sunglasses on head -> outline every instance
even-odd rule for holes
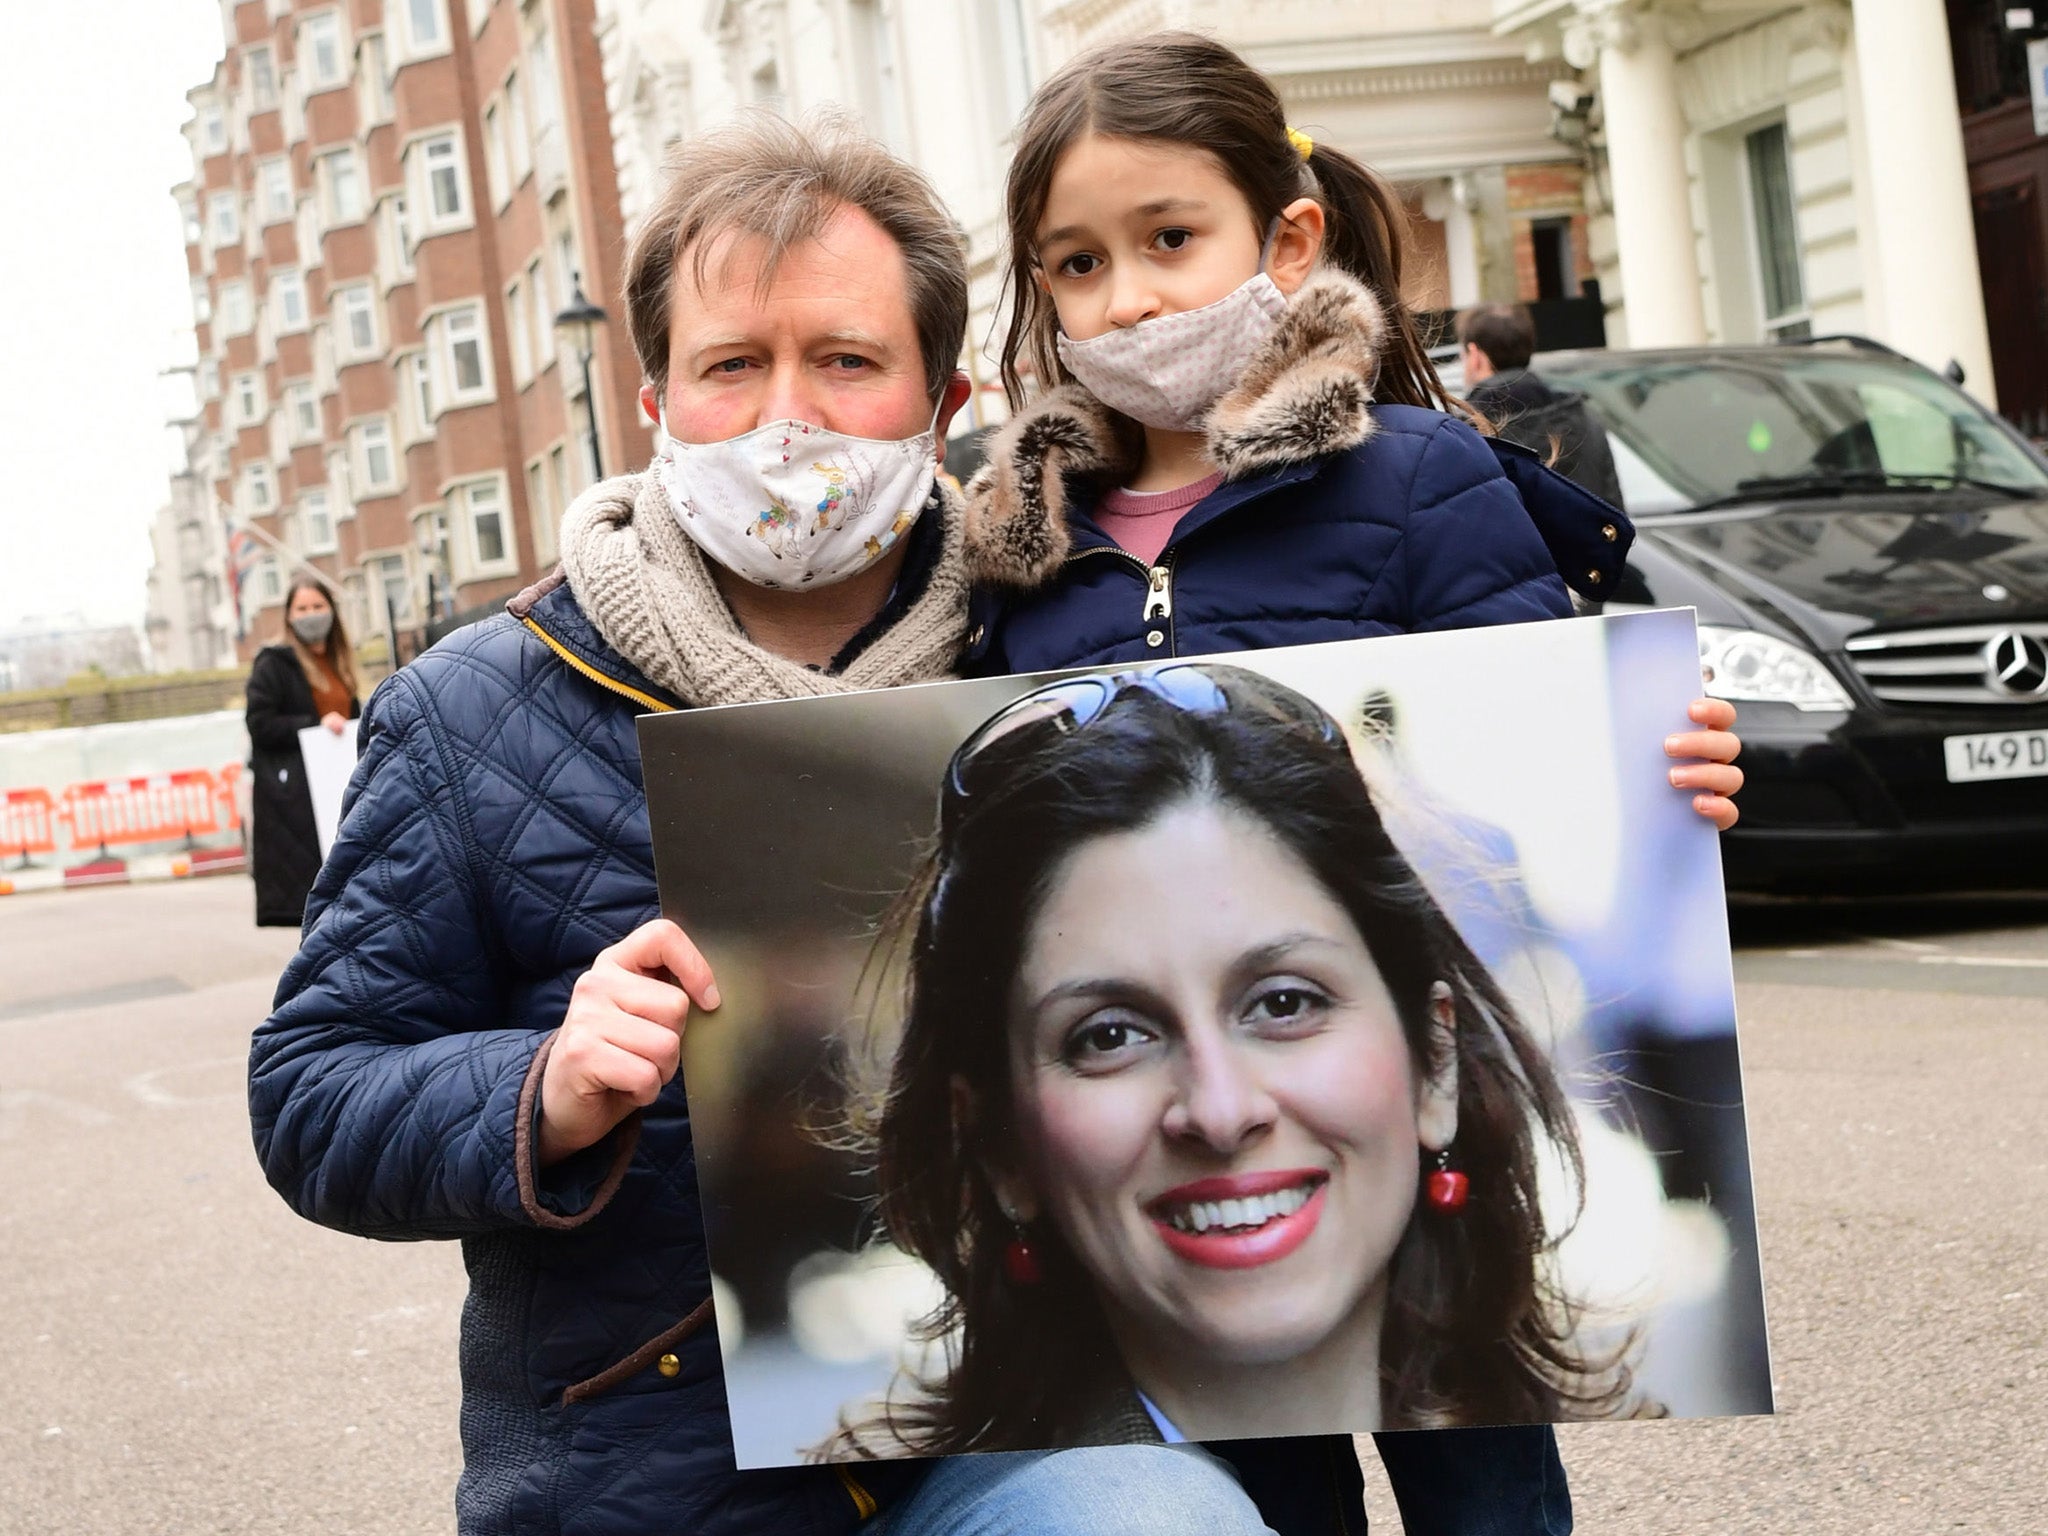
[[[1194,715],[1215,715],[1234,712],[1256,714],[1298,728],[1312,728],[1327,744],[1341,743],[1341,732],[1328,715],[1303,699],[1300,707],[1288,708],[1285,699],[1248,691],[1233,699],[1217,673],[1221,671],[1249,679],[1253,675],[1236,668],[1217,669],[1200,663],[1180,663],[1151,669],[1067,679],[1023,695],[984,721],[952,755],[944,782],[947,801],[961,801],[972,797],[968,777],[975,761],[994,744],[1027,729],[1042,726],[1063,736],[1081,731],[1102,717],[1116,700],[1136,691],[1151,695],[1176,710]]]

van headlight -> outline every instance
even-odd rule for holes
[[[1849,711],[1853,704],[1848,694],[1818,658],[1800,647],[1756,631],[1703,625],[1698,628],[1700,658],[1708,694],[1725,700],[1774,702],[1809,711]]]

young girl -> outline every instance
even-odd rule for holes
[[[1269,82],[1225,47],[1192,34],[1160,34],[1114,44],[1071,62],[1037,93],[1023,122],[1007,188],[1013,303],[1002,368],[1015,414],[969,488],[969,546],[991,590],[978,608],[972,666],[988,674],[1570,616],[1568,587],[1597,600],[1617,585],[1632,532],[1624,516],[1512,445],[1483,434],[1484,421],[1444,391],[1401,298],[1403,212],[1393,194],[1361,163],[1290,128]],[[1569,1500],[1548,1428],[1382,1437],[1381,1450],[1410,1531],[1570,1530]],[[1672,780],[1717,827],[1734,824],[1733,707],[1703,698],[1689,709],[1700,729],[1668,738]],[[1041,396],[1023,409],[1027,372]]]

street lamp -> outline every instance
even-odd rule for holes
[[[608,321],[607,312],[589,300],[580,287],[580,273],[572,273],[572,292],[567,306],[553,319],[556,330],[573,338],[580,353],[590,456],[594,478],[600,480],[604,477],[591,381],[591,368],[595,327]]]

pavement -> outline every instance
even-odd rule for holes
[[[371,1244],[300,1222],[265,1185],[250,1150],[241,1084],[246,1046],[296,935],[253,928],[247,879],[219,876],[160,884],[49,892],[0,903],[0,1349],[16,1385],[0,1406],[0,1536],[318,1530],[374,1535],[450,1531],[456,1470],[454,1343],[464,1274],[452,1244]],[[1632,1535],[2048,1531],[2048,1165],[2048,898],[1891,904],[1782,902],[1737,909],[1737,977],[1780,1412],[1767,1420],[1573,1426],[1560,1431],[1582,1532]],[[1377,1533],[1400,1530],[1390,1495],[1368,1451],[1368,1508]]]

